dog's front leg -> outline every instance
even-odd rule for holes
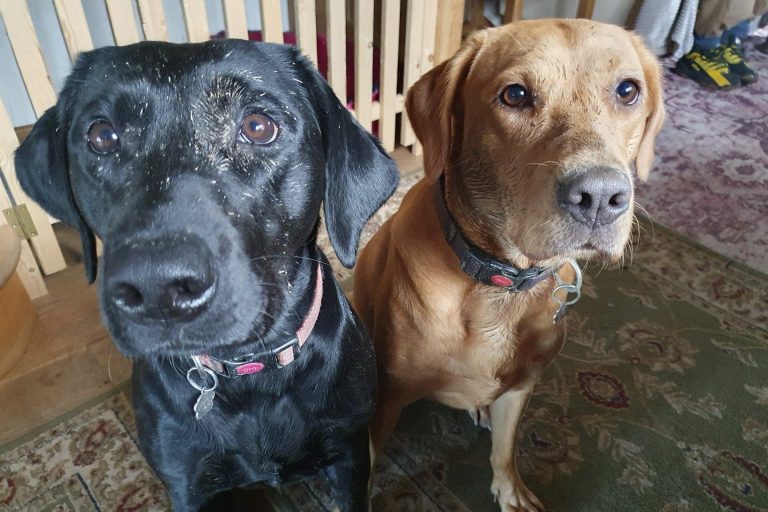
[[[501,512],[540,512],[545,509],[536,496],[525,486],[518,473],[516,462],[516,439],[519,423],[532,393],[533,382],[528,387],[508,391],[499,397],[490,406],[490,418],[492,430],[492,453],[490,458],[494,474],[491,491],[499,503]]]
[[[356,431],[341,448],[341,452],[331,465],[326,468],[325,472],[331,486],[334,500],[340,512],[369,512],[368,482],[370,473],[370,464],[368,430],[367,426]]]

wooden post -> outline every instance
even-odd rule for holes
[[[182,8],[185,20],[186,29],[189,42],[201,42],[208,41],[210,37],[208,23],[205,0],[182,0]]]
[[[591,19],[593,15],[595,0],[580,0],[577,11],[577,18],[584,18]]]
[[[263,41],[282,44],[284,42],[283,33],[280,0],[260,0]]]
[[[227,38],[235,38],[248,40],[248,34],[246,12],[243,0],[223,0],[223,5]]]
[[[354,17],[355,21],[355,31],[354,40],[355,47],[354,108],[358,122],[367,130],[371,130],[372,124],[372,90],[373,56],[374,10],[374,0],[356,0]]]
[[[438,5],[437,30],[435,44],[435,55],[434,64],[437,65],[451,57],[459,48],[461,44],[461,40],[464,12],[464,0],[439,0]]]
[[[326,0],[327,36],[328,64],[328,75],[327,80],[333,90],[343,105],[347,104],[346,79],[346,17],[345,4],[344,0]]]
[[[64,40],[71,60],[74,60],[78,53],[93,49],[93,45],[81,0],[54,0],[54,4]]]
[[[388,151],[393,151],[395,146],[395,140],[397,89],[397,73],[399,40],[400,0],[382,0],[381,7],[381,59],[379,87],[380,91],[380,113],[378,129],[378,135],[383,147]]]
[[[242,0],[224,0],[224,23],[227,27],[227,37],[235,39],[248,39],[248,26],[245,11],[245,5]],[[280,34],[281,41],[282,43],[282,34]]]
[[[133,4],[131,0],[106,0],[106,4],[111,25],[116,45],[126,45],[139,42],[141,38],[134,19]]]
[[[503,20],[504,24],[522,20],[522,15],[524,3],[524,0],[506,0],[504,13]]]
[[[155,0],[138,0],[138,8],[146,41],[147,40],[168,41],[167,24],[162,3]]]

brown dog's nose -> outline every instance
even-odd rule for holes
[[[139,241],[117,249],[106,255],[104,265],[106,300],[119,310],[121,314],[141,324],[175,321],[189,321],[207,309],[214,295],[215,275],[210,251],[201,240],[172,239]]]
[[[560,207],[571,215],[575,220],[594,227],[598,227],[610,224],[628,210],[631,193],[631,185],[629,179],[621,171],[610,168],[597,168],[576,175],[560,183],[557,193],[558,202]]]

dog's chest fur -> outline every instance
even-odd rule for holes
[[[489,404],[504,392],[537,376],[546,366],[561,348],[565,332],[564,322],[553,324],[554,308],[549,304],[552,285],[548,282],[525,294],[515,294],[481,285],[475,285],[456,305],[455,314],[440,319],[450,318],[444,332],[453,332],[441,343],[449,355],[447,364],[442,369],[440,389],[436,391],[435,397],[456,407],[465,408]]]

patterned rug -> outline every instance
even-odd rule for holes
[[[647,184],[638,186],[637,200],[647,211],[652,219],[722,254],[735,259],[768,274],[768,56],[753,49],[751,41],[747,46],[747,56],[761,76],[756,84],[727,91],[711,91],[671,72],[672,62],[665,61],[665,99],[668,115],[665,125],[657,141],[657,161]]]
[[[644,221],[633,260],[623,268],[607,271],[587,270],[583,299],[569,312],[569,338],[562,353],[547,370],[523,419],[518,458],[523,477],[551,512],[700,512],[715,511],[768,512],[768,295],[768,278]],[[73,413],[54,424],[0,449],[0,511],[169,510],[165,491],[140,455],[135,442],[135,426],[127,397],[121,392]],[[490,493],[490,433],[476,429],[465,412],[422,401],[407,409],[380,465],[373,499],[375,512],[414,511],[498,511]],[[281,512],[332,511],[327,486],[321,480],[298,483],[270,497]],[[375,216],[365,233],[366,240],[388,216],[418,175],[406,176],[396,197]],[[349,286],[350,272],[336,268],[337,275]]]

